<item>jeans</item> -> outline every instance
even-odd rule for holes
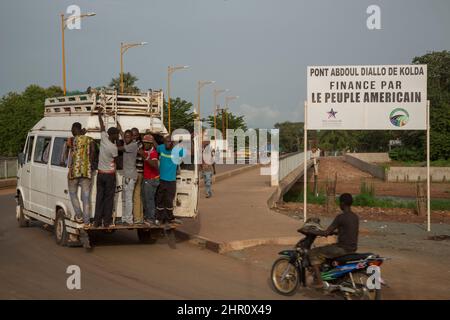
[[[211,190],[212,182],[212,177],[213,173],[210,171],[203,171],[202,174],[204,181],[206,192],[208,196],[212,196],[212,188]]]
[[[123,177],[123,184],[122,182],[123,188],[123,196],[122,201],[123,205],[122,216],[122,222],[125,222],[131,224],[133,223],[133,196],[136,180],[134,179]]]
[[[100,226],[103,221],[104,226],[109,226],[112,222],[112,216],[114,204],[115,191],[116,187],[116,174],[99,173],[97,175],[97,185],[96,204],[94,220],[95,224]]]
[[[159,180],[157,179],[144,179],[143,184],[143,196],[145,205],[144,206],[144,217],[147,219],[154,220],[155,218],[156,205],[155,204],[155,195],[159,185]]]
[[[133,206],[133,210],[134,222],[137,223],[142,223],[143,221],[143,194],[142,190],[143,178],[143,174],[138,172],[138,176],[137,180],[135,184],[135,188],[133,196],[134,205]]]
[[[90,221],[90,199],[91,183],[91,179],[87,178],[75,178],[68,180],[68,186],[70,198],[73,206],[76,218],[83,218],[83,222],[87,225]],[[83,212],[81,209],[79,200],[78,195],[78,186],[82,187],[81,188],[81,198],[83,205]]]

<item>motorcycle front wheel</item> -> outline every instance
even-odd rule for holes
[[[298,287],[299,283],[299,274],[298,270],[295,265],[291,264],[289,257],[279,257],[273,264],[271,272],[271,279],[274,289],[279,293],[286,296],[293,295],[296,291]]]

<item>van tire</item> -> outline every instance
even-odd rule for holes
[[[68,242],[68,235],[65,223],[65,217],[64,212],[60,207],[57,211],[54,227],[55,240],[57,244],[62,246],[66,246]]]
[[[25,227],[29,227],[30,223],[29,219],[26,218],[24,214],[24,209],[23,200],[21,194],[19,194],[18,202],[19,208],[20,206],[20,211],[19,215],[17,219],[18,221],[19,227],[23,228]]]
[[[148,244],[152,244],[156,242],[157,240],[156,238],[152,238],[152,235],[151,230],[147,229],[137,229],[137,233],[139,241],[142,243]]]

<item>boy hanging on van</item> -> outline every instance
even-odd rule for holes
[[[139,145],[133,139],[132,131],[127,129],[124,133],[119,122],[117,122],[117,126],[124,141],[124,145],[118,147],[118,151],[123,151],[123,203],[122,222],[124,225],[128,225],[133,224],[133,195],[138,175],[136,167],[136,157],[139,149]]]
[[[73,138],[68,138],[67,143],[68,151],[70,151],[70,155],[68,177],[68,186],[70,198],[75,212],[75,221],[79,223],[84,223],[84,227],[88,227],[90,223],[90,196],[92,172],[92,164],[94,160],[95,150],[94,140],[90,137],[84,135],[81,124],[78,121],[72,124],[72,130]],[[78,187],[81,187],[81,197],[83,204],[83,211],[81,211],[80,203],[78,197]]]
[[[102,117],[102,113],[99,109],[98,116],[101,132],[101,137],[98,168],[97,181],[97,185],[96,204],[94,222],[94,227],[100,227],[102,224],[106,227],[113,225],[112,216],[114,204],[114,200],[116,185],[116,172],[115,159],[118,155],[118,150],[115,142],[118,140],[119,130],[114,127],[109,128],[107,134],[105,131],[105,126]]]

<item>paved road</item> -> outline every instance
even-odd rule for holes
[[[24,298],[51,299],[129,298],[138,299],[278,299],[283,298],[271,290],[268,283],[268,272],[262,269],[227,256],[215,254],[207,250],[203,250],[189,243],[177,243],[177,249],[170,249],[164,240],[152,245],[139,244],[135,233],[131,231],[123,231],[110,235],[103,235],[92,253],[87,253],[81,248],[70,248],[57,246],[50,231],[43,228],[42,224],[36,223],[30,228],[19,228],[14,217],[15,202],[12,195],[3,193],[0,198],[0,299],[20,299]],[[70,291],[66,287],[67,274],[65,269],[70,265],[79,265],[82,273],[81,290]],[[303,297],[295,295],[296,300]]]

